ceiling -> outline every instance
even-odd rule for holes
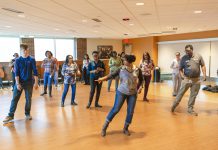
[[[57,37],[64,37],[68,38],[73,37],[96,38],[130,38],[181,33],[195,32],[218,29],[218,0],[139,0],[0,0],[0,35],[13,36]],[[4,10],[1,8],[8,8],[23,11],[20,14]],[[94,18],[101,20],[103,22],[96,22],[92,20]],[[145,3],[141,6],[135,5],[139,2]],[[121,19],[128,18],[131,20],[125,22]],[[200,13],[194,13],[194,11],[203,11]]]

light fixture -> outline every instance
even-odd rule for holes
[[[141,2],[139,2],[135,4],[138,6],[143,6],[145,4]]]
[[[134,24],[132,23],[128,24],[131,26],[134,26]]]
[[[198,10],[194,11],[195,14],[199,14],[202,13],[202,10]]]
[[[18,14],[20,15],[16,15],[21,18],[25,18],[25,15],[23,14]]]
[[[7,28],[11,28],[13,26],[4,26]]]
[[[56,28],[53,30],[59,31],[61,29]]]
[[[81,21],[85,23],[88,21],[85,19],[83,20]]]
[[[99,31],[94,30],[96,31],[92,31],[96,33]]]

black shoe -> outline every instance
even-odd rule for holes
[[[74,106],[79,105],[75,102],[71,102],[71,105],[76,105]]]
[[[148,102],[150,101],[146,98],[143,98],[143,101]]]
[[[126,123],[124,126],[123,131],[124,134],[128,136],[130,136],[131,135],[128,129],[129,125],[129,124]]]
[[[101,133],[101,136],[104,137],[106,136],[106,131],[108,127],[109,123],[110,122],[106,121],[103,126]]]
[[[100,108],[102,108],[102,106],[98,104],[95,104],[95,107]]]
[[[40,96],[43,96],[48,93],[46,92],[42,92],[44,93],[40,94]]]
[[[52,93],[51,95],[52,91],[52,86],[49,86],[49,97],[52,97]]]
[[[171,109],[172,114],[175,110],[176,106],[174,104],[171,108]]]
[[[64,107],[64,103],[61,103],[61,107]]]
[[[88,110],[91,106],[91,104],[90,101],[86,107]]]
[[[131,134],[128,129],[123,129],[123,133],[128,136],[132,135]]]

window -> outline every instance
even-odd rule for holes
[[[56,40],[55,44],[56,42],[56,58],[60,61],[61,61],[65,60],[67,55],[72,55],[75,60],[76,58],[76,56],[74,48],[74,40],[70,39],[56,39],[55,42]]]
[[[13,58],[13,54],[16,53],[20,54],[20,42],[19,38],[4,37],[0,37],[0,47],[1,53],[0,58],[0,62],[8,62]]]
[[[35,57],[37,61],[42,61],[45,57],[45,52],[46,50],[50,50],[53,54],[53,56],[57,58],[59,62],[60,61],[64,61],[65,60],[67,55],[73,55],[74,59],[78,58],[77,57],[74,41],[74,39],[48,39],[36,38],[34,39],[35,53]]]
[[[43,59],[47,56],[45,56],[45,52],[48,50],[52,52],[55,57],[55,47],[54,40],[52,39],[47,39],[35,38],[34,41],[35,53],[35,57],[36,61],[40,61],[45,60]]]

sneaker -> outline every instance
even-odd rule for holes
[[[198,116],[198,113],[193,110],[191,110],[187,112],[191,115]]]
[[[15,118],[13,117],[7,116],[3,121],[3,123],[6,123],[11,121]]]
[[[32,116],[30,115],[26,115],[26,120],[32,120]]]

